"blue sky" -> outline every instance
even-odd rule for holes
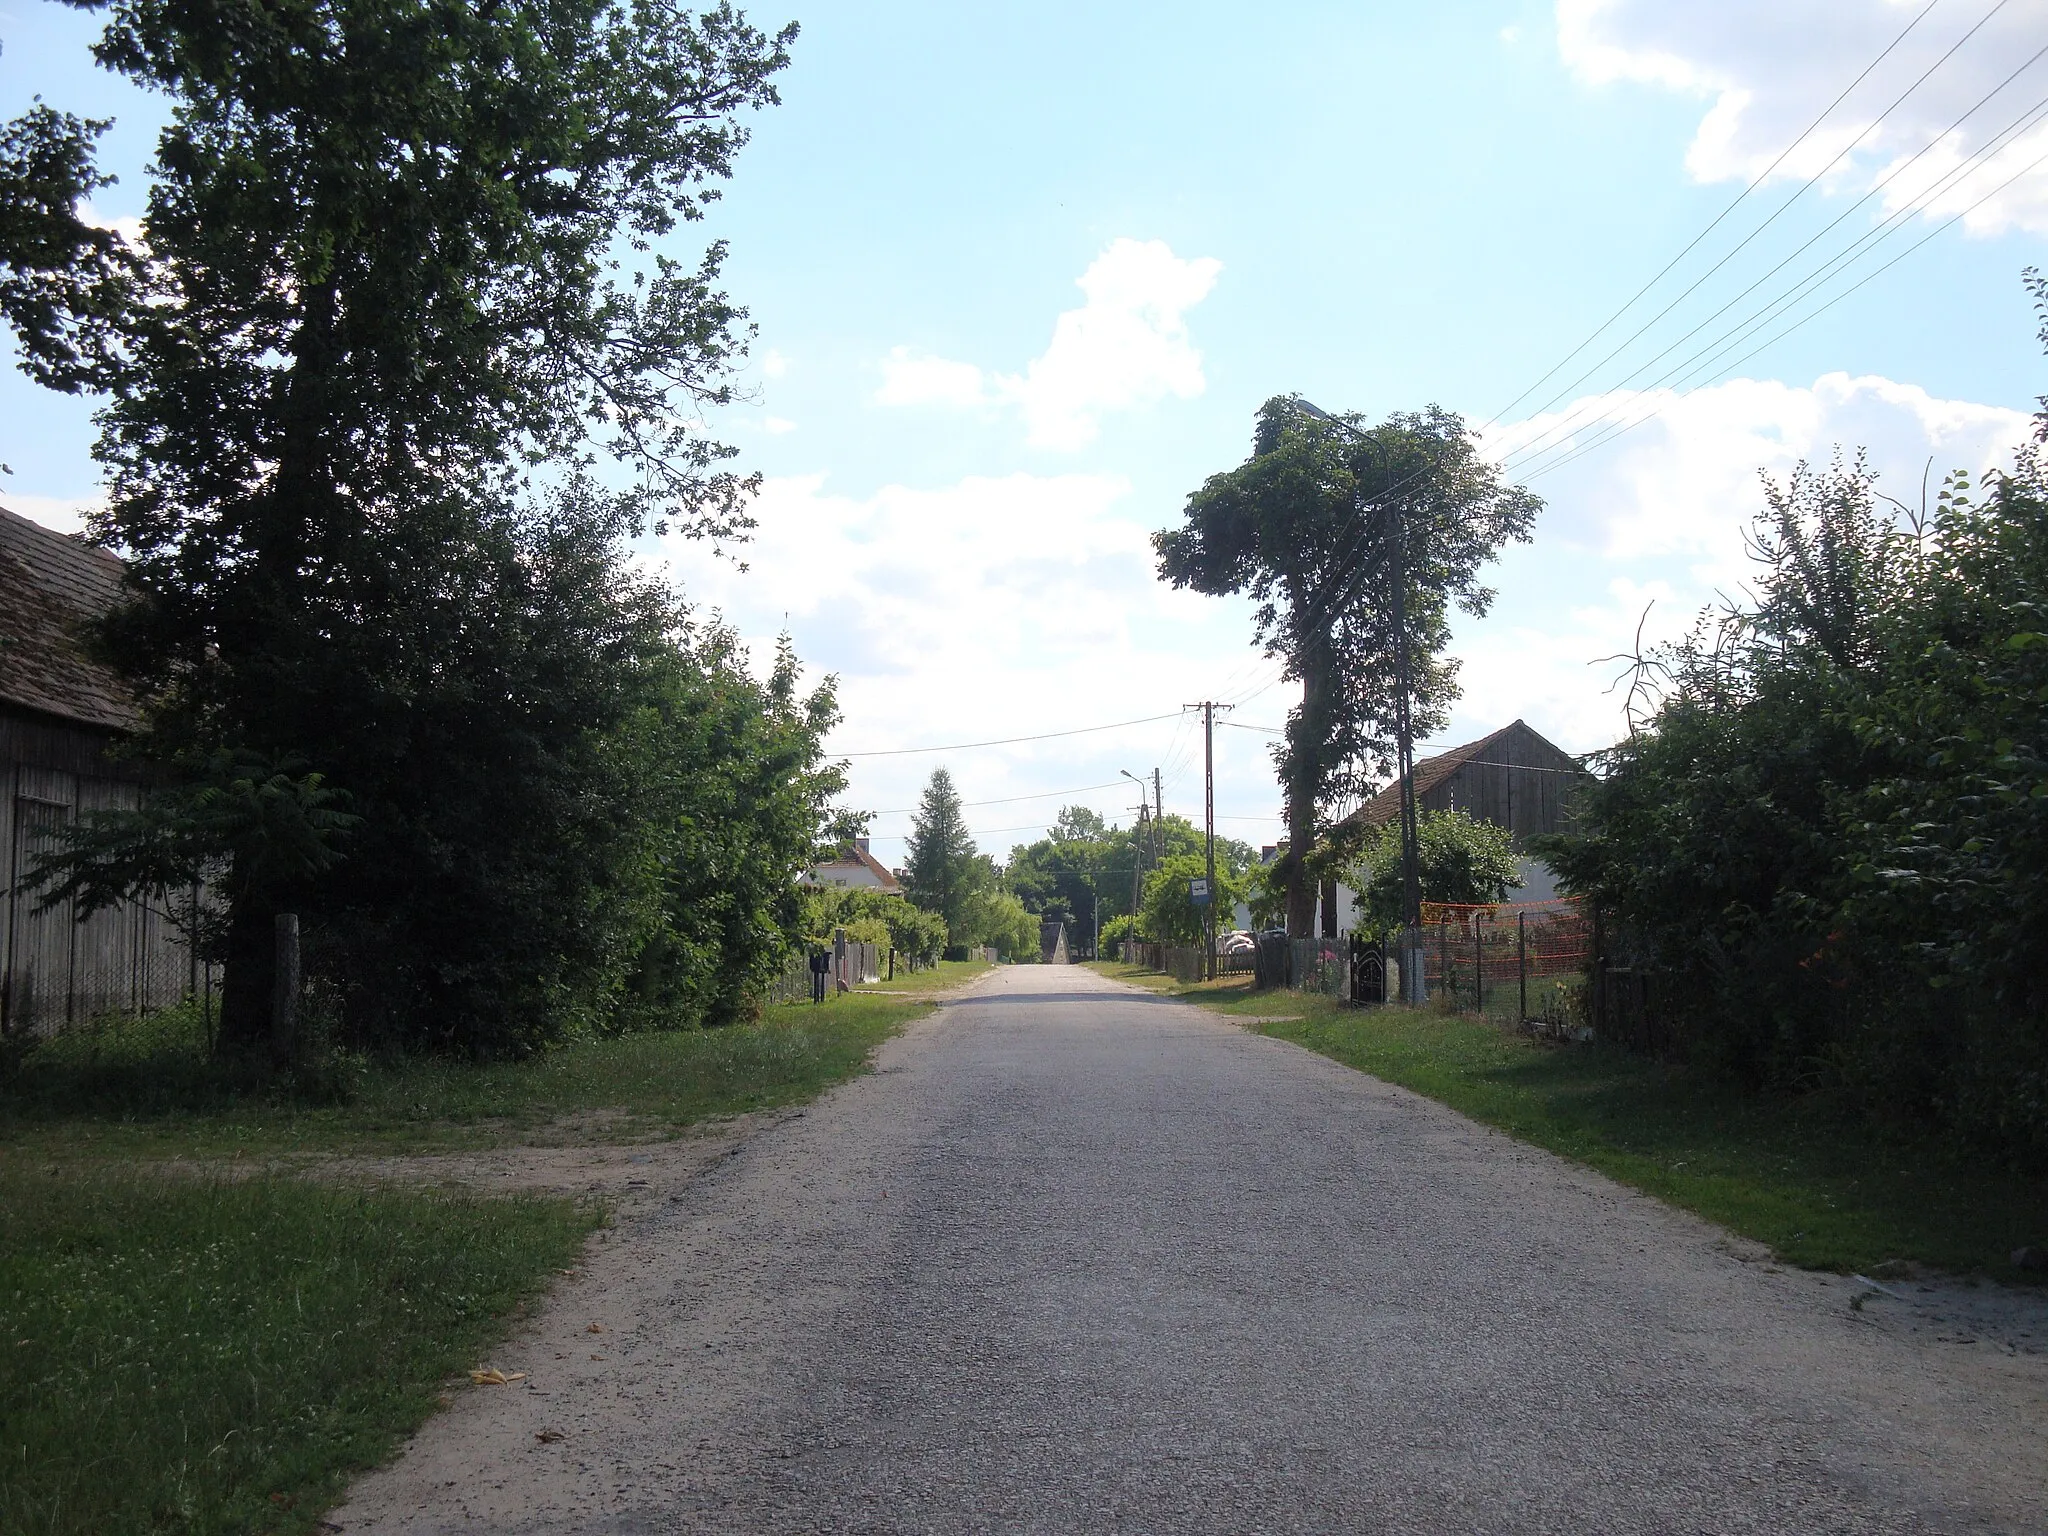
[[[1167,593],[1151,578],[1144,534],[1173,521],[1188,490],[1242,458],[1258,402],[1282,391],[1375,414],[1437,402],[1487,423],[1721,213],[1924,8],[1926,0],[1787,0],[1697,5],[1565,0],[1560,4],[965,7],[909,4],[807,5],[783,106],[759,117],[736,181],[701,233],[731,240],[728,284],[761,328],[745,402],[713,422],[769,480],[746,573],[683,546],[645,551],[762,644],[786,623],[809,662],[841,676],[847,752],[1017,736],[1169,713],[1201,696],[1240,700],[1237,721],[1276,726],[1291,699],[1252,650],[1242,604]],[[1467,693],[1449,738],[1462,741],[1519,715],[1574,751],[1605,745],[1621,722],[1595,658],[1619,648],[1652,598],[1650,634],[1671,634],[1714,589],[1741,579],[1740,530],[1759,505],[1756,472],[1866,443],[1895,493],[1916,495],[1922,466],[1983,468],[2019,439],[2044,371],[2020,277],[2048,233],[2048,130],[2021,115],[2048,97],[2046,59],[1970,116],[1969,109],[2048,40],[2048,0],[2011,0],[1950,54],[1994,0],[1941,0],[1627,323],[1511,412],[1491,439],[1507,450],[1544,429],[1515,423],[1566,386],[1547,420],[1645,424],[1529,482],[1550,501],[1534,544],[1501,562],[1494,613],[1459,627]],[[1050,818],[1060,799],[1008,800],[1166,767],[1168,808],[1200,815],[1200,743],[1182,721],[1002,748],[854,761],[854,804],[898,813],[935,762],[951,766],[998,853]],[[1969,217],[1726,377],[1709,370],[1658,396],[1629,370],[1841,216],[1786,276],[1899,214],[1872,267],[1967,207]],[[0,111],[18,112],[30,96],[117,119],[103,217],[137,213],[156,103],[89,67],[90,19],[51,4],[3,0]],[[88,406],[0,382],[0,499],[62,526],[95,491]],[[1277,799],[1259,732],[1218,731],[1221,829],[1255,842],[1275,836]],[[1579,374],[1819,172],[1822,177],[1633,349],[1578,383]],[[2018,122],[2001,160],[1966,162],[1990,134]],[[888,815],[879,852],[895,858],[908,817]],[[1092,788],[1071,797],[1114,814],[1122,792]]]

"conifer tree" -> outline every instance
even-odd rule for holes
[[[969,895],[976,889],[976,848],[966,829],[962,803],[948,771],[942,767],[933,770],[912,821],[913,831],[908,841],[907,870],[910,897],[917,905],[942,916],[950,937],[959,938]]]

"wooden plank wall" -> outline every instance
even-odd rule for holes
[[[0,710],[0,1033],[48,1033],[106,1017],[174,1004],[207,981],[168,915],[146,902],[125,902],[78,922],[67,906],[38,913],[38,895],[19,888],[36,852],[55,845],[57,829],[93,810],[136,805],[141,792],[141,772],[107,755],[112,735],[24,713]]]
[[[1504,731],[1444,781],[1421,796],[1422,809],[1438,811],[1456,808],[1477,819],[1508,827],[1518,850],[1530,836],[1567,830],[1572,787],[1584,774],[1577,762],[1520,723]]]

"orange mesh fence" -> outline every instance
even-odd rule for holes
[[[1486,1012],[1538,1012],[1559,979],[1584,973],[1592,950],[1591,917],[1577,900],[1561,898],[1543,902],[1478,905],[1424,903],[1421,933],[1424,967],[1431,996],[1447,996],[1456,1006]]]

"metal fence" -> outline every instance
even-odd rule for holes
[[[1584,1026],[1584,981],[1593,955],[1593,922],[1581,902],[1564,898],[1544,902],[1483,905],[1423,904],[1423,923],[1416,935],[1430,999],[1456,1011],[1478,1013],[1511,1022],[1536,1021],[1561,1034]]]
[[[1536,1028],[1559,1037],[1583,1038],[1597,1028],[1601,1036],[1648,1051],[1665,1048],[1654,1004],[1654,982],[1650,971],[1594,962],[1599,927],[1585,904],[1567,897],[1540,902],[1467,905],[1424,903],[1423,924],[1386,948],[1362,934],[1289,939],[1276,933],[1261,935],[1256,948],[1217,958],[1217,974],[1255,974],[1258,984],[1318,994],[1356,1003],[1377,1003],[1401,996],[1400,956],[1418,956],[1426,1000],[1436,1006]],[[1124,949],[1128,962],[1191,982],[1203,975],[1203,950],[1130,940]]]

